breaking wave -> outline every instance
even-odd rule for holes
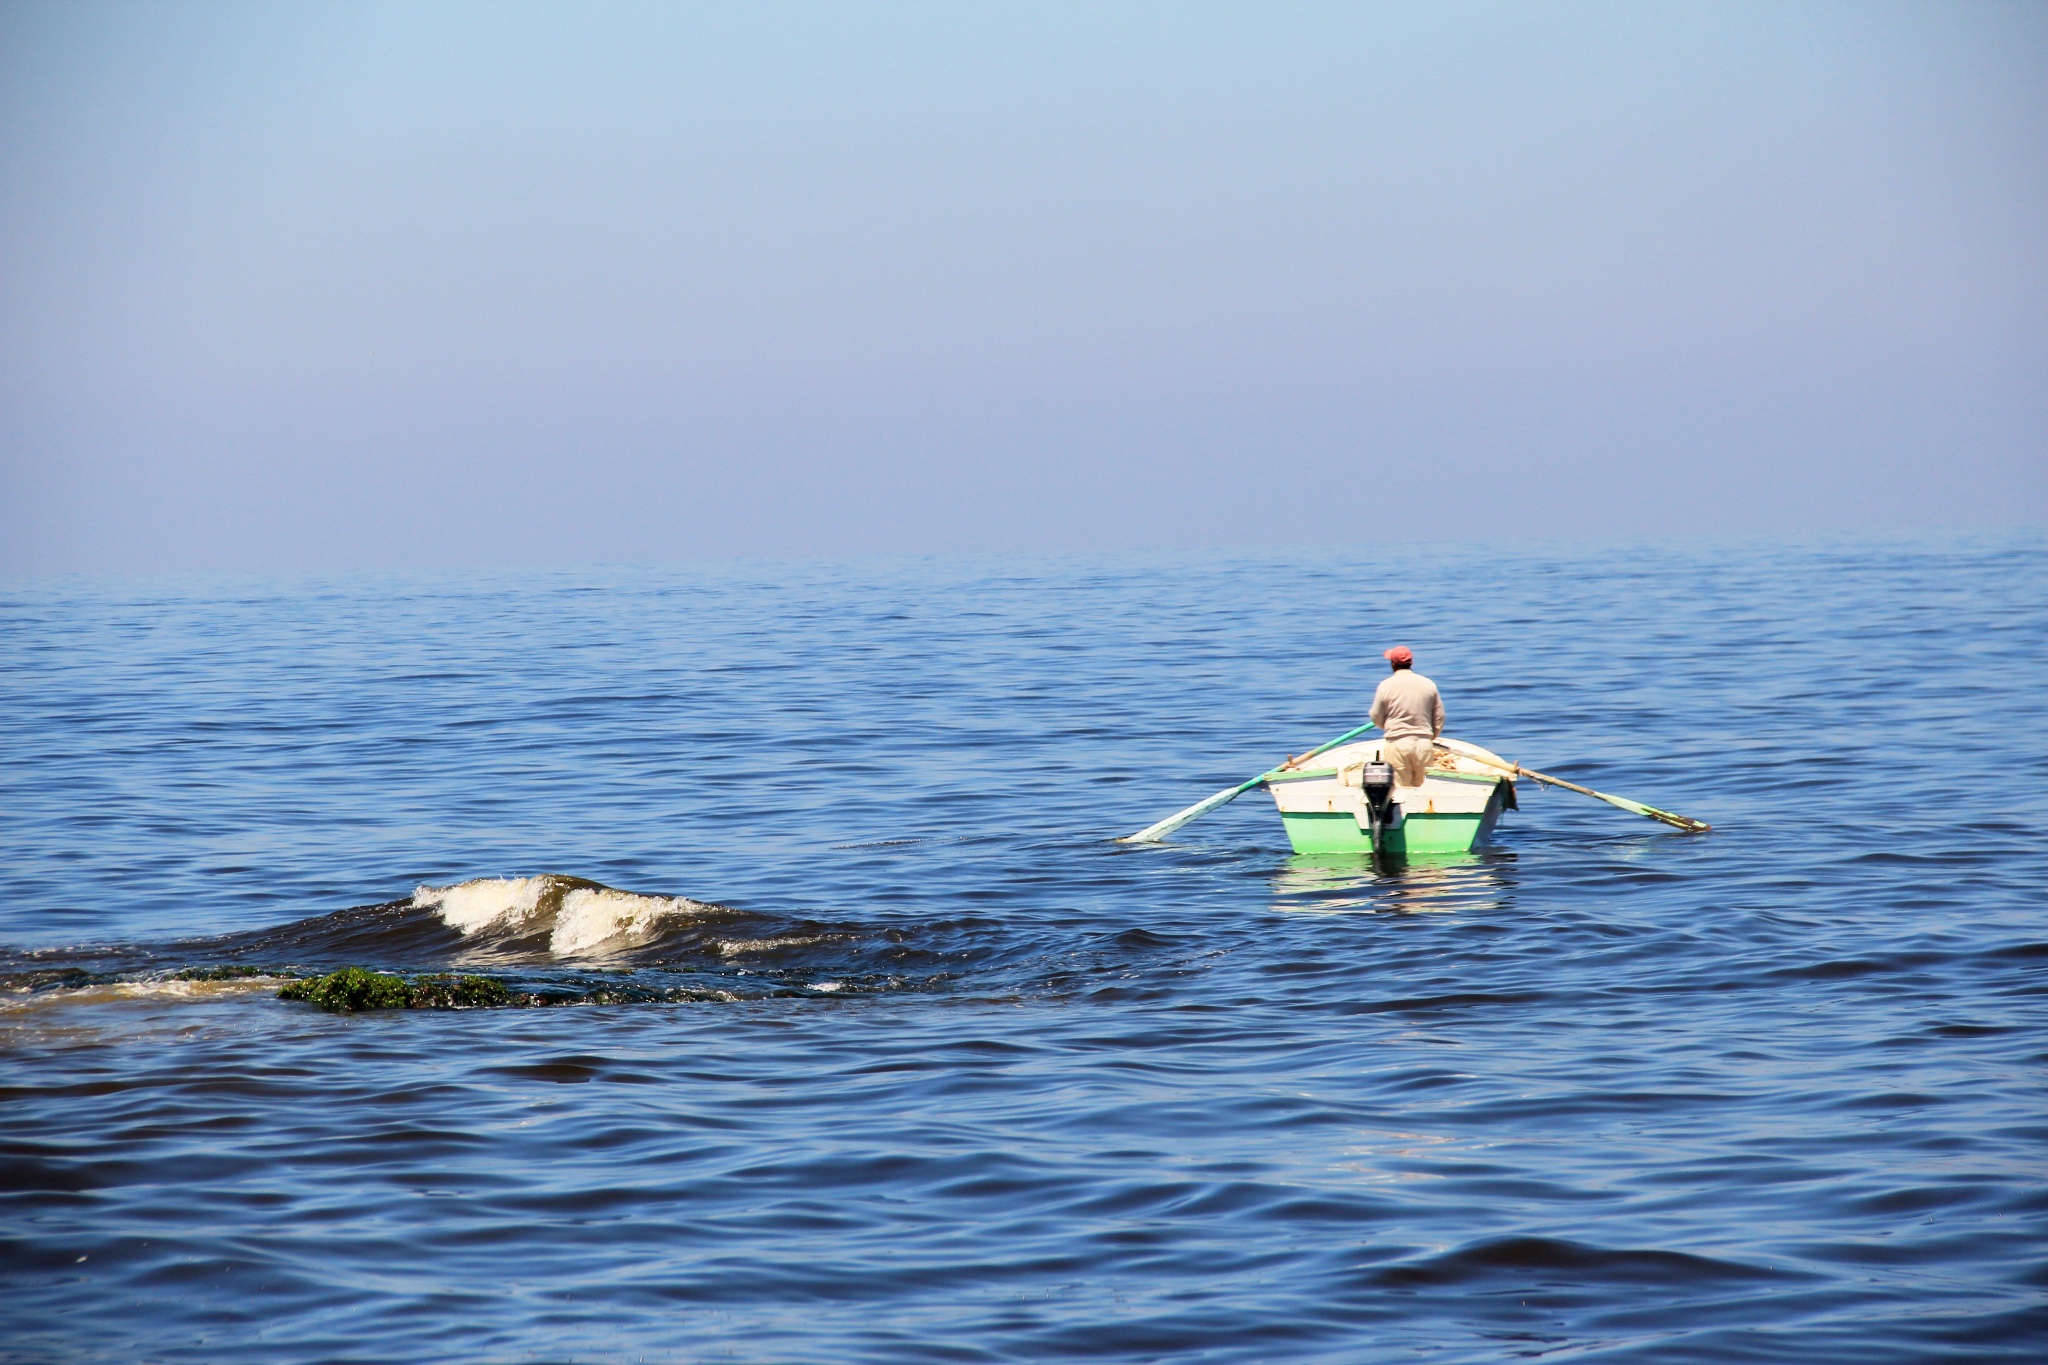
[[[733,913],[725,907],[685,897],[633,893],[568,876],[544,875],[518,878],[481,878],[444,887],[419,886],[410,901],[414,907],[435,912],[445,924],[471,939],[537,940],[545,936],[546,950],[555,957],[569,959],[610,955],[648,945],[682,921]]]
[[[161,942],[0,951],[0,1005],[9,1009],[60,993],[80,1000],[201,999],[278,990],[353,969],[386,977],[386,990],[439,1001],[453,992],[465,1001],[541,1005],[838,997],[900,992],[958,992],[1008,1000],[1018,992],[1065,991],[1110,976],[1117,979],[1158,954],[1155,945],[1110,932],[1032,934],[979,915],[849,921],[743,908],[684,896],[626,891],[572,875],[548,874],[418,886],[411,895],[235,934]]]

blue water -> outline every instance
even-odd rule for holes
[[[1914,542],[810,564],[412,577],[13,584],[0,607],[0,1359],[169,1361],[1809,1361],[2038,1360],[2048,1355],[2048,541],[2024,534]],[[1396,641],[1444,688],[1453,733],[1542,769],[1713,822],[1694,837],[1528,782],[1489,851],[1405,868],[1289,855],[1269,799],[1256,792],[1153,848],[1108,841],[1355,724]],[[490,974],[528,1007],[335,1014],[275,998],[279,976],[349,966]]]

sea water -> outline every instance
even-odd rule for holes
[[[36,581],[0,594],[0,1359],[166,1361],[1802,1361],[2039,1360],[2048,1355],[2048,541],[2017,533],[1915,541],[808,563],[259,580]],[[1290,854],[1269,798],[1256,791],[1155,847],[1111,840],[1358,724],[1395,642],[1442,686],[1453,734],[1558,775],[1712,822],[1695,837],[1527,781],[1490,849],[1406,867]],[[353,965],[396,974],[479,973],[504,984],[514,1007],[333,1013],[276,998],[282,981]]]

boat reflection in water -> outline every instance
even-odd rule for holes
[[[1386,912],[1414,913],[1491,910],[1505,905],[1511,889],[1509,874],[1516,855],[1506,850],[1492,848],[1384,861],[1363,853],[1294,854],[1286,858],[1272,880],[1275,910],[1293,914],[1328,914]]]

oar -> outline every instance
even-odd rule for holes
[[[1457,741],[1437,740],[1437,746],[1455,754],[1548,784],[1571,790],[1592,797],[1629,812],[1658,821],[1690,833],[1708,832],[1712,827],[1704,822],[1653,807],[1622,797],[1611,795],[1521,766]]]
[[[1340,745],[1375,726],[1369,722],[1276,767],[1236,786],[1225,789],[1134,834],[1120,838],[1117,842],[1157,842],[1184,825],[1226,804],[1295,764]]]

